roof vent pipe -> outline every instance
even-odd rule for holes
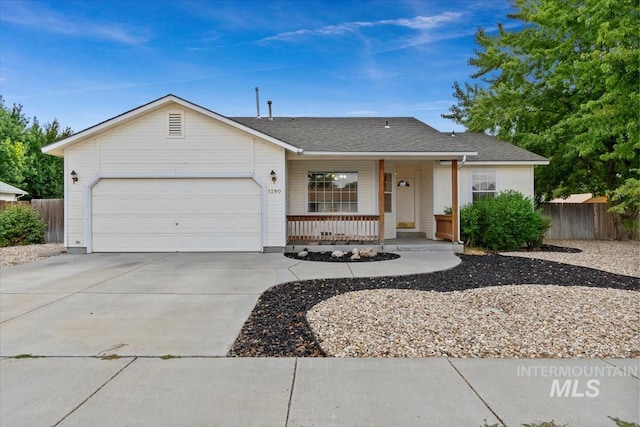
[[[455,134],[455,130],[453,131],[452,132],[450,136],[452,137],[456,137],[458,135]]]
[[[270,100],[267,101],[268,106],[269,116],[269,120],[273,120],[272,111],[272,101]]]
[[[389,123],[388,119],[387,121],[386,119],[385,128],[388,129],[390,128]]]
[[[260,119],[261,118],[260,114],[259,97],[259,87],[255,87],[256,96],[256,100],[257,116],[256,118]]]

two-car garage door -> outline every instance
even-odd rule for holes
[[[164,179],[102,179],[92,188],[91,211],[92,252],[158,252],[229,251],[262,251],[262,192],[258,184],[250,178],[200,178],[196,179],[168,178]]]

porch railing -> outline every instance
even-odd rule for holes
[[[373,241],[379,239],[379,215],[287,215],[287,236],[289,240],[334,241]]]
[[[451,215],[434,215],[436,222],[436,230],[435,237],[451,241],[453,240],[453,219]]]

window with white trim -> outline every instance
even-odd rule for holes
[[[472,203],[487,197],[495,197],[497,190],[497,172],[494,170],[471,170],[471,181]]]
[[[184,138],[184,112],[180,111],[169,111],[167,117],[167,137],[174,138]]]
[[[358,188],[358,172],[310,171],[308,174],[308,212],[313,213],[341,213],[358,212],[357,192]]]

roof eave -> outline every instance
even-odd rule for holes
[[[305,156],[328,156],[361,157],[373,157],[377,158],[386,157],[430,157],[434,158],[445,157],[474,156],[479,153],[475,151],[455,152],[360,152],[322,151],[305,151],[301,153]]]
[[[548,165],[550,161],[546,160],[524,160],[520,161],[502,160],[495,160],[481,161],[469,160],[464,163],[467,165],[479,165],[477,166],[486,165],[500,165],[504,166],[515,165]],[[445,160],[440,162],[441,164],[446,165],[450,164],[450,161]]]
[[[67,138],[48,145],[40,149],[44,153],[60,157],[64,157],[64,149],[71,145],[98,133],[105,131],[150,111],[160,108],[169,103],[175,103],[222,122],[233,127],[277,145],[289,151],[296,153],[302,153],[301,149],[255,130],[205,108],[192,103],[174,95],[168,95],[166,96],[134,109],[79,132]]]

